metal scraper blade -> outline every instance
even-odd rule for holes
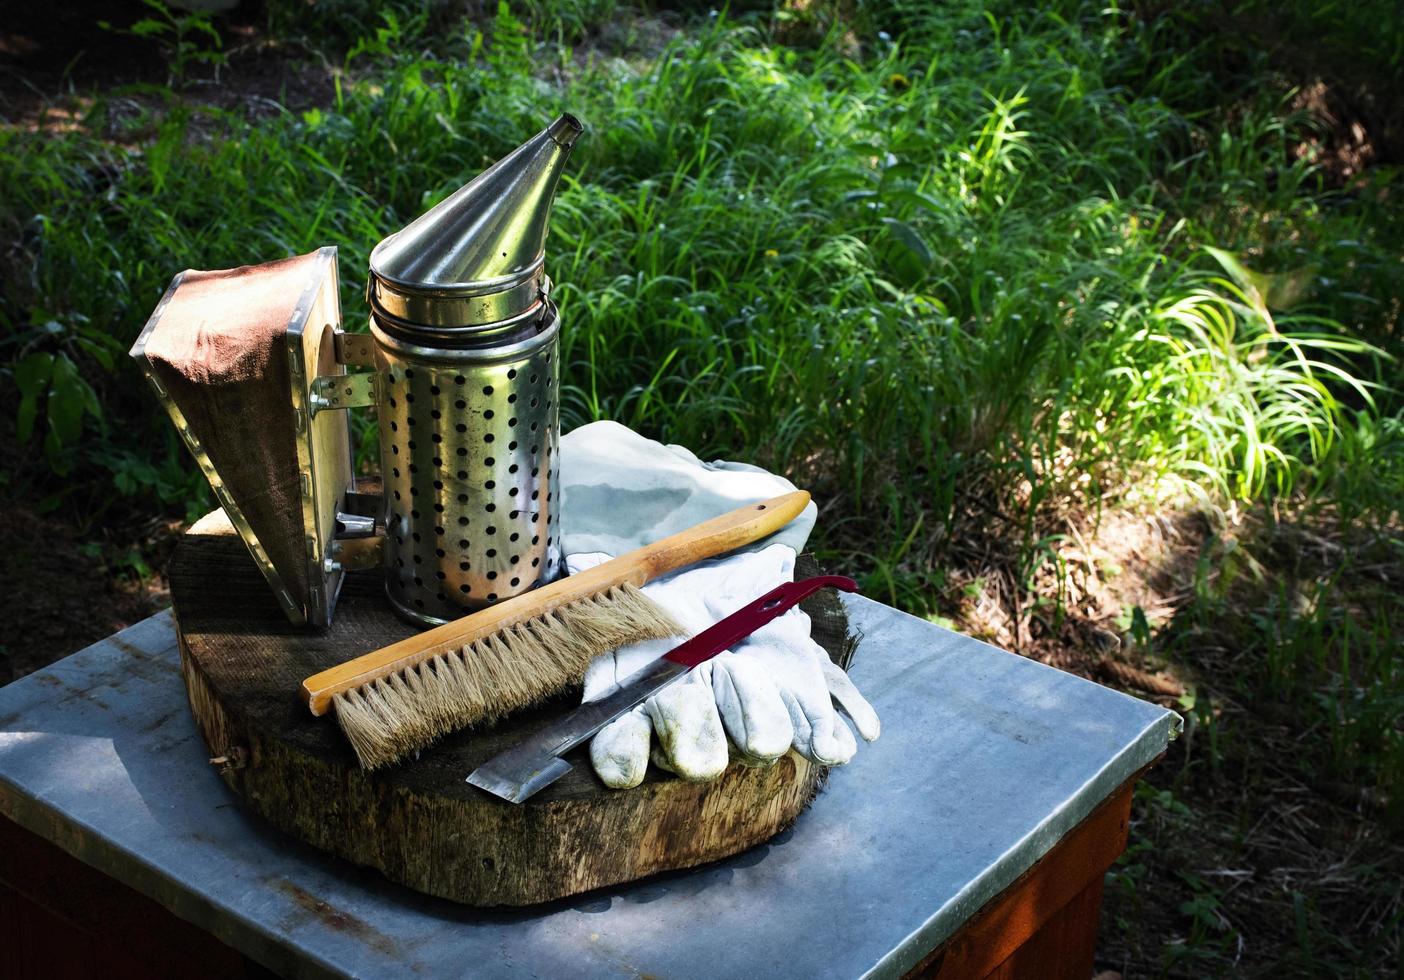
[[[467,777],[468,782],[509,802],[520,803],[562,777],[572,769],[571,764],[559,758],[551,758],[545,766],[524,777],[507,775],[498,772],[491,763],[478,768]]]
[[[851,592],[858,591],[854,580],[840,576],[822,576],[782,585],[745,606],[624,679],[597,700],[586,703],[544,727],[519,744],[490,759],[467,777],[468,782],[509,802],[520,803],[569,772],[572,766],[559,757],[590,738],[607,724],[686,675],[688,671],[736,643],[824,586]]]

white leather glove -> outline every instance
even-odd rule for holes
[[[591,762],[604,783],[618,789],[639,785],[650,760],[690,781],[716,778],[729,764],[728,738],[741,762],[769,766],[790,748],[819,764],[842,765],[856,753],[856,739],[835,709],[836,700],[866,741],[879,736],[879,718],[845,673],[810,636],[809,617],[795,607],[730,650],[714,658],[599,732],[591,744]],[[759,552],[743,553],[695,565],[645,586],[643,591],[670,612],[691,633],[697,633],[783,582],[793,581],[794,550],[777,543]],[[674,639],[643,641],[597,659],[586,673],[584,700],[591,701],[680,642]],[[567,555],[567,566],[572,574],[608,560],[609,554]],[[650,751],[655,732],[659,745]]]
[[[880,729],[875,712],[811,637],[808,616],[794,608],[740,644],[703,665],[598,733],[591,745],[593,767],[608,786],[627,789],[645,777],[653,732],[659,736],[654,761],[690,780],[714,779],[728,765],[728,738],[742,761],[759,766],[774,762],[791,747],[813,761],[830,765],[846,763],[857,749],[853,735],[834,709],[835,699],[867,741],[877,738]],[[741,506],[794,490],[791,482],[746,463],[704,462],[687,449],[651,441],[614,422],[602,421],[579,427],[561,438],[562,548],[572,574]],[[793,581],[795,553],[804,546],[816,517],[814,504],[778,533],[725,558],[699,563],[645,586],[643,591],[674,615],[691,633],[699,632],[785,581]],[[677,638],[634,644],[592,662],[585,680],[585,700],[597,699],[611,686],[682,641]]]

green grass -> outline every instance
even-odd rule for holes
[[[813,488],[826,506],[817,545],[829,564],[863,574],[867,591],[920,614],[950,613],[959,574],[1007,569],[1017,605],[1062,604],[1062,593],[1031,594],[1056,566],[1060,514],[1191,506],[1288,515],[1350,551],[1301,570],[1270,533],[1243,536],[1235,559],[1218,539],[1204,551],[1201,587],[1185,612],[1153,638],[1158,651],[1208,675],[1222,662],[1203,652],[1204,636],[1231,637],[1234,663],[1200,687],[1206,732],[1253,732],[1252,724],[1206,712],[1215,695],[1286,703],[1307,738],[1294,766],[1369,790],[1388,801],[1380,825],[1399,820],[1404,783],[1404,675],[1398,645],[1404,599],[1378,582],[1400,582],[1398,511],[1404,492],[1404,405],[1398,389],[1404,242],[1396,171],[1381,166],[1341,188],[1296,149],[1320,134],[1321,123],[1292,107],[1292,84],[1256,58],[1225,87],[1226,42],[1209,12],[1133,13],[1075,0],[1032,7],[995,0],[693,17],[666,46],[652,47],[637,14],[597,1],[534,4],[475,26],[438,7],[401,5],[373,31],[353,6],[271,6],[275,33],[339,41],[336,98],[318,109],[247,116],[162,90],[97,97],[81,131],[56,138],[0,127],[2,346],[17,441],[41,451],[46,464],[11,475],[11,488],[92,526],[120,507],[199,512],[209,498],[123,355],[170,277],[184,267],[221,268],[339,244],[344,308],[355,327],[369,248],[567,108],[588,124],[556,204],[547,259],[564,319],[563,426],[606,417],[710,455],[756,459]],[[1190,940],[1142,951],[1172,971],[1223,968],[1233,944],[1210,911],[1218,893],[1182,878]],[[1389,944],[1321,945],[1329,914],[1303,903],[1300,966],[1366,970],[1388,962]],[[1198,761],[1175,776],[1175,795],[1201,778]],[[1386,31],[1374,57],[1395,59]],[[1267,571],[1234,579],[1235,562]]]

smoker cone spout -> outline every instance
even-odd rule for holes
[[[544,247],[552,204],[564,165],[584,127],[575,116],[565,113],[536,135],[436,206],[376,246],[370,257],[369,299],[378,316],[412,330],[415,326],[456,329],[501,323],[527,315],[542,301],[545,286]]]

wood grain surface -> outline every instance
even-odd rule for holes
[[[577,691],[543,707],[511,717],[491,730],[455,733],[412,760],[368,775],[360,770],[334,719],[311,717],[298,691],[307,676],[412,635],[414,629],[395,617],[384,600],[378,572],[350,574],[330,629],[319,632],[290,626],[221,510],[194,525],[176,552],[169,574],[190,707],[213,757],[228,759],[221,776],[248,808],[288,833],[417,890],[471,905],[525,905],[729,856],[766,840],[790,825],[814,795],[827,772],[791,752],[767,770],[733,765],[715,782],[692,784],[652,769],[640,788],[611,792],[595,778],[583,748],[570,755],[574,771],[523,805],[508,804],[465,783],[469,771],[579,702]],[[835,595],[827,590],[805,602],[817,640],[841,665],[849,648],[846,619]],[[801,556],[796,576],[819,574],[812,560]]]

